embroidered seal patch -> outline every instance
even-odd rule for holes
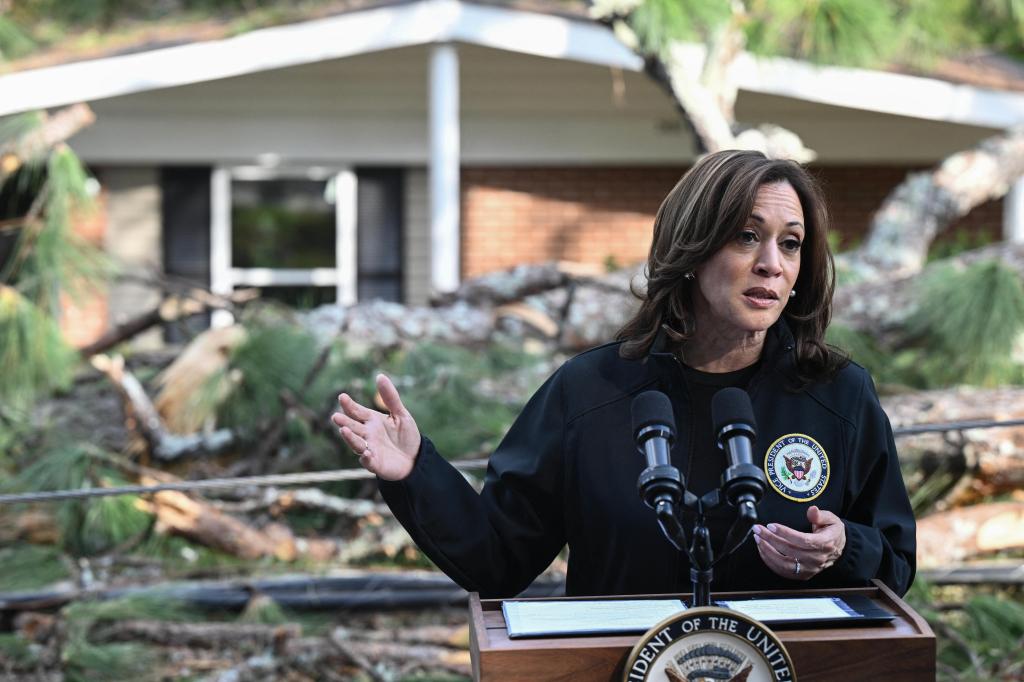
[[[785,498],[798,502],[807,502],[818,497],[825,488],[829,480],[830,468],[827,454],[818,442],[805,434],[794,433],[783,436],[774,442],[766,453],[764,467],[765,473],[772,487]]]

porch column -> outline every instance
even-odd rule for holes
[[[1024,243],[1024,178],[1018,178],[1013,184],[1003,200],[1003,240],[1012,243]]]
[[[429,175],[431,226],[431,285],[436,292],[448,292],[458,287],[460,276],[460,166],[459,75],[458,52],[453,44],[439,44],[432,47],[430,63],[429,92]]]

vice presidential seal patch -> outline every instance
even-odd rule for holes
[[[795,433],[783,436],[774,442],[769,448],[765,456],[764,471],[772,487],[785,498],[799,502],[808,502],[818,497],[827,485],[830,473],[830,466],[826,452],[816,440],[804,434]]]

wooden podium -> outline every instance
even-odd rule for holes
[[[744,592],[714,593],[712,599],[751,597],[864,595],[896,617],[885,625],[865,625],[841,628],[781,629],[774,630],[789,652],[799,682],[834,680],[934,681],[936,670],[936,640],[927,622],[882,583],[873,580],[873,587],[832,590],[810,590],[761,593]],[[500,600],[482,600],[474,592],[470,597],[470,636],[474,680],[495,681],[587,680],[620,682],[626,657],[641,635],[551,637],[509,640]],[[663,598],[667,595],[624,596],[628,599]],[[668,595],[689,602],[690,595]],[[607,599],[615,597],[593,597],[589,599]]]

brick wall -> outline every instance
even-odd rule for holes
[[[888,193],[902,181],[908,173],[922,168],[916,167],[882,166],[820,166],[812,169],[822,185],[827,197],[834,228],[841,237],[841,245],[847,246],[862,239],[868,227],[872,214],[881,205]],[[967,230],[977,238],[985,236],[990,240],[1002,239],[1002,200],[987,202],[977,207],[942,235],[939,241],[953,239],[959,231]]]
[[[613,261],[623,265],[640,261],[647,256],[654,217],[662,200],[684,171],[686,167],[651,167],[619,168],[570,167],[552,168],[466,167],[462,169],[462,276],[468,277],[518,264],[560,259],[594,263]],[[887,194],[913,168],[886,166],[822,166],[813,169],[823,184],[833,218],[833,225],[845,245],[857,241],[866,230],[869,218]],[[950,236],[963,227],[976,233],[984,232],[997,239],[1001,231],[1001,201],[981,205],[949,231]]]

